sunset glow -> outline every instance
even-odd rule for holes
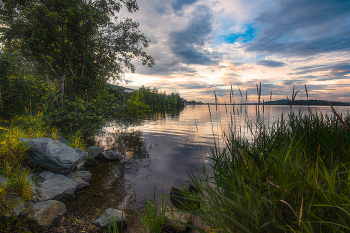
[[[126,78],[132,80],[132,83],[122,85],[135,89],[143,85],[157,88],[167,92],[179,92],[185,99],[206,102],[214,102],[214,90],[220,102],[229,102],[229,91],[232,84],[236,102],[240,100],[238,86],[243,92],[247,90],[250,101],[256,101],[256,84],[262,83],[262,98],[268,101],[272,90],[273,100],[282,99],[292,95],[293,86],[300,91],[297,98],[306,99],[304,84],[308,87],[309,98],[350,102],[349,85],[350,65],[350,5],[350,1],[300,0],[281,0],[277,1],[261,0],[219,0],[143,0],[138,2],[140,10],[133,14],[122,12],[122,17],[130,17],[140,24],[140,30],[152,41],[146,51],[155,58],[156,66],[149,68],[136,61],[137,67],[135,74],[126,73]]]

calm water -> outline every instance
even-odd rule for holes
[[[70,201],[67,206],[71,211],[76,212],[78,216],[88,219],[96,217],[97,209],[102,210],[111,207],[131,209],[141,207],[145,197],[152,200],[155,191],[156,197],[159,201],[161,194],[167,196],[171,187],[175,185],[184,185],[189,179],[188,172],[192,171],[196,174],[200,173],[202,165],[209,167],[211,154],[210,147],[214,145],[214,141],[221,148],[223,144],[223,134],[232,128],[242,135],[251,138],[251,133],[247,126],[247,122],[253,126],[256,121],[257,112],[260,112],[260,119],[266,125],[270,125],[281,116],[282,111],[285,117],[291,110],[289,106],[268,106],[258,109],[254,106],[217,106],[198,105],[194,106],[187,106],[180,113],[164,114],[156,114],[136,125],[125,125],[115,122],[109,122],[95,138],[95,145],[104,146],[106,150],[116,148],[126,154],[128,160],[124,163],[100,161],[99,166],[87,169],[92,173],[93,178],[90,187],[77,193],[76,198]],[[330,107],[325,106],[310,107],[311,111],[326,114],[332,114]],[[294,112],[300,111],[307,114],[309,110],[307,106],[293,107]],[[338,113],[348,113],[350,107],[334,107]]]

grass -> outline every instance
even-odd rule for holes
[[[350,172],[349,167],[350,143],[350,115],[338,115],[333,108],[334,115],[326,115],[310,112],[306,115],[292,111],[287,116],[283,116],[269,128],[264,125],[259,115],[254,125],[246,119],[253,135],[253,140],[249,141],[233,130],[236,128],[232,121],[230,134],[224,135],[225,147],[221,151],[215,145],[212,149],[212,160],[210,170],[202,166],[203,173],[197,178],[192,172],[190,176],[192,181],[199,191],[198,195],[194,194],[185,189],[186,199],[200,202],[200,209],[191,209],[186,212],[197,216],[207,224],[207,228],[195,227],[200,232],[350,232]]]

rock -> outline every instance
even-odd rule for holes
[[[71,196],[75,193],[77,183],[73,180],[64,176],[65,175],[55,174],[54,173],[47,171],[40,173],[39,176],[45,180],[37,184],[36,193],[40,195],[37,198],[38,201],[55,200],[61,200],[65,198],[67,198]]]
[[[118,150],[114,149],[116,150],[110,150],[105,152],[101,152],[102,156],[107,159],[110,160],[114,160],[121,161],[119,160],[123,159],[123,157]]]
[[[67,177],[74,180],[76,183],[76,187],[77,189],[81,189],[85,187],[89,186],[89,184],[91,180],[91,173],[88,171],[79,171],[66,175],[66,177]]]
[[[91,157],[87,157],[86,161],[85,159],[85,164],[89,166],[97,166],[98,165],[98,161],[95,159]]]
[[[13,209],[13,213],[17,216],[19,216],[22,212],[25,207],[22,201],[22,200],[19,199],[21,198],[17,198],[17,202],[15,207]]]
[[[4,178],[1,174],[0,177],[0,186],[6,186],[4,185],[8,184],[9,180],[6,178]]]
[[[195,195],[199,194],[198,193],[198,190],[194,185],[190,184],[188,190],[186,191],[183,190],[174,186],[171,188],[170,193],[170,199],[173,205],[178,209],[183,210],[187,210],[196,209],[200,207],[200,203],[192,200],[189,200],[185,197],[190,197],[191,193]]]
[[[48,228],[52,223],[55,219],[62,215],[66,212],[66,207],[62,202],[54,200],[48,200],[50,201],[45,201],[34,204],[33,207],[35,213],[33,218],[37,225],[41,228]]]
[[[61,142],[44,137],[39,138],[31,139],[26,139],[20,138],[21,141],[29,146],[28,156],[31,161],[34,165],[56,173],[62,174],[66,174],[71,172],[76,169],[79,164],[86,159],[88,153],[78,153],[72,148],[68,146]]]
[[[101,216],[101,218],[96,219],[94,222],[94,224],[102,228],[106,227],[108,224],[112,222],[112,215],[114,219],[119,229],[123,223],[123,229],[125,225],[126,226],[127,223],[125,219],[126,219],[126,216],[124,212],[120,210],[116,209],[108,208],[110,209],[105,210]]]
[[[98,156],[101,152],[104,152],[104,147],[98,146],[91,146],[87,148],[87,150],[89,157],[94,158]]]
[[[75,148],[74,150],[83,157],[86,158],[80,162],[76,167],[77,168],[73,170],[75,170],[80,171],[84,169],[84,165],[87,157],[88,156],[88,152],[86,152],[82,149],[78,148]]]
[[[192,224],[192,215],[187,213],[181,213],[173,210],[172,211],[170,207],[167,207],[165,211],[165,217],[164,222],[164,223],[168,224],[164,227],[163,226],[162,232],[171,233],[176,232],[189,232],[191,229],[182,223],[191,224]]]

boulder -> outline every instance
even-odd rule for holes
[[[98,146],[91,146],[87,148],[88,156],[92,158],[94,158],[98,156],[101,152],[104,152],[104,147]]]
[[[67,177],[74,180],[76,183],[76,187],[77,189],[81,189],[85,187],[89,186],[89,184],[91,180],[91,173],[88,171],[79,171],[66,175],[66,177]]]
[[[39,174],[39,177],[43,179],[43,181],[37,183],[35,192],[33,192],[37,194],[37,201],[56,200],[61,200],[69,197],[73,195],[75,192],[77,184],[76,183],[73,179],[67,178],[66,176],[58,174],[55,174],[51,172],[47,171],[46,171]]]
[[[45,201],[37,203],[33,205],[33,209],[35,213],[33,218],[36,224],[41,228],[48,228],[52,223],[55,219],[62,215],[66,212],[66,207],[62,202],[54,200],[47,200],[49,201]]]
[[[123,157],[120,152],[116,149],[112,150],[110,150],[105,152],[101,152],[101,155],[108,160],[114,160],[119,161],[123,159]]]
[[[32,163],[36,166],[38,166],[55,173],[63,174],[67,174],[77,169],[77,166],[86,159],[88,153],[78,153],[72,148],[59,141],[44,137],[39,138],[31,139],[26,139],[20,138],[21,141],[29,146],[28,156]]]
[[[95,220],[94,223],[96,225],[102,228],[106,227],[110,223],[112,222],[112,215],[119,229],[123,224],[123,228],[125,227],[127,223],[125,219],[126,219],[126,217],[125,213],[121,210],[109,208],[110,209],[105,210],[101,216],[101,217]]]

